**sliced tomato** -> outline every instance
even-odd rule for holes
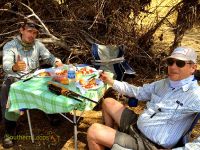
[[[95,71],[91,69],[90,68],[89,72],[92,73]]]
[[[93,88],[95,86],[91,84],[88,84],[84,86],[85,88],[90,89],[88,88]]]

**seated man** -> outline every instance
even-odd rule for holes
[[[168,66],[168,78],[148,84],[145,84],[141,87],[137,87],[124,82],[117,81],[109,77],[106,73],[102,73],[101,78],[104,82],[110,85],[119,92],[131,97],[135,97],[139,100],[147,101],[146,108],[137,118],[136,114],[117,101],[111,98],[104,99],[102,106],[102,112],[105,125],[103,125],[96,123],[89,128],[87,136],[88,144],[90,150],[99,150],[107,147],[111,148],[113,144],[117,144],[123,147],[135,150],[157,150],[157,148],[171,148],[176,145],[179,140],[184,133],[184,132],[188,130],[192,122],[196,112],[200,112],[200,89],[198,84],[193,75],[196,69],[197,55],[193,49],[185,47],[177,47],[169,57],[165,60]],[[119,126],[119,131],[114,129],[113,130],[114,122]]]
[[[6,135],[13,135],[15,131],[16,125],[16,120],[17,122],[19,116],[12,112],[8,112],[6,107],[8,96],[10,85],[14,82],[20,79],[20,77],[29,72],[32,70],[37,69],[39,66],[39,60],[40,58],[53,66],[61,66],[63,65],[60,59],[54,57],[48,50],[40,41],[36,40],[39,31],[39,27],[35,22],[31,21],[25,21],[23,25],[20,27],[19,32],[20,30],[20,35],[16,36],[15,38],[4,45],[3,50],[3,68],[6,74],[6,79],[2,85],[1,94],[2,94],[1,98],[2,116],[4,117],[5,129],[5,135],[3,141],[3,145],[5,148],[12,147],[13,143],[11,139],[7,136]]]

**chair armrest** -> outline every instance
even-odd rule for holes
[[[109,59],[103,60],[95,60],[95,62],[106,63],[110,63],[115,62],[116,63],[123,62],[124,61],[124,57],[118,57],[120,58],[115,58],[111,59],[107,60]]]
[[[131,68],[127,61],[123,61],[121,64],[123,69],[125,70],[124,73],[127,74],[131,75],[135,75],[137,73],[132,69],[134,68]]]
[[[118,57],[120,58],[116,58],[108,60],[92,60],[91,62],[95,65],[111,65],[123,62],[124,61],[124,57]]]
[[[188,134],[187,132],[186,136],[185,134],[183,138],[182,136],[182,140],[181,138],[182,141],[183,146],[184,145],[189,142],[190,137],[191,133],[190,131]]]

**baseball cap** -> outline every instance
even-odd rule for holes
[[[39,31],[41,29],[40,25],[39,25],[33,21],[31,20],[27,20],[29,21],[24,21],[24,24],[23,22],[22,27],[24,27],[28,29],[35,29]]]
[[[185,47],[178,47],[176,48],[175,48],[171,55],[168,57],[166,58],[173,58],[185,61],[192,61],[194,63],[198,62],[197,61],[197,55],[195,51],[196,50],[191,49],[193,48]]]

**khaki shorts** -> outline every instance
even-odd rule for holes
[[[137,114],[136,114],[132,111],[126,108],[123,112],[121,117],[119,131],[117,131],[115,137],[114,144],[117,144],[121,146],[122,147],[135,150],[157,150],[157,149],[154,144],[147,140],[140,132],[136,127],[137,117],[138,119]]]

